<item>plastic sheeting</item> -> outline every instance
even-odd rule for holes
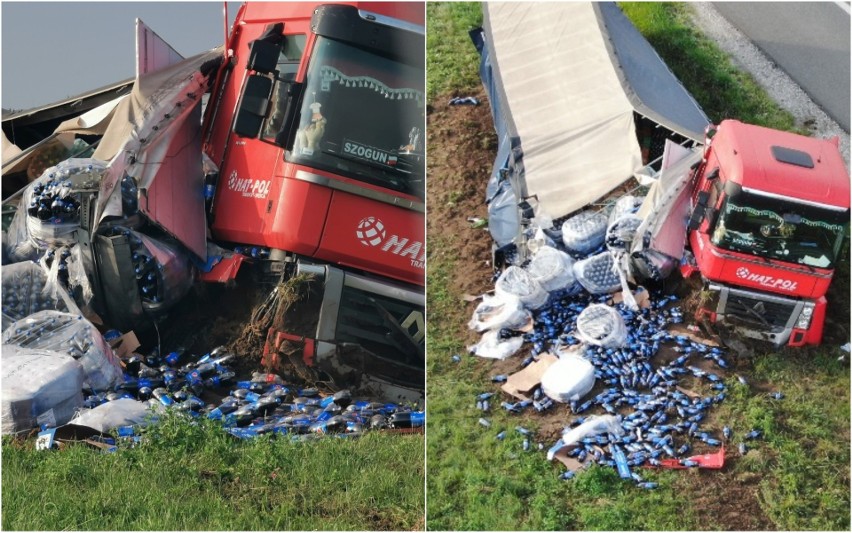
[[[29,430],[42,424],[54,427],[66,423],[83,404],[82,390],[84,375],[81,365],[69,356],[47,350],[31,349],[8,345],[4,341],[0,373],[2,377],[2,434],[12,434]]]
[[[686,229],[689,216],[691,186],[691,167],[700,161],[703,153],[699,147],[691,150],[682,148],[668,141],[663,161],[663,166],[658,182],[652,185],[637,215],[644,220],[638,228],[630,251],[635,255],[646,249],[650,249],[679,261],[682,256],[686,240]]]
[[[147,251],[156,262],[157,286],[157,296],[156,301],[150,300],[146,301],[146,295],[142,293],[143,305],[147,310],[155,313],[169,308],[182,299],[191,288],[195,278],[195,268],[190,260],[189,254],[182,249],[175,241],[156,239],[143,234],[134,232],[141,241]]]
[[[82,411],[68,423],[88,427],[101,432],[107,432],[117,427],[131,425],[146,425],[153,413],[148,409],[147,403],[128,398],[121,398],[100,405],[92,409]]]
[[[517,330],[531,323],[532,317],[531,313],[525,309],[522,302],[517,296],[507,294],[493,296],[483,295],[483,300],[476,308],[472,318],[468,325],[470,329],[480,332],[495,329],[499,330],[505,328]]]
[[[473,354],[480,357],[502,360],[512,356],[519,351],[524,341],[522,336],[511,337],[508,339],[500,339],[500,331],[495,329],[485,332],[478,343],[468,347],[468,350]]]
[[[613,308],[603,304],[592,304],[582,311],[577,318],[577,337],[586,343],[607,348],[618,348],[623,347],[627,339],[627,330],[621,315]]]
[[[542,246],[537,251],[526,268],[532,278],[536,281],[548,292],[567,290],[573,293],[579,289],[576,283],[572,269],[574,261],[568,254],[549,246]]]
[[[42,250],[52,246],[72,245],[76,243],[76,232],[81,225],[78,191],[97,191],[105,168],[104,162],[89,158],[71,158],[45,170],[43,174],[27,186],[23,194],[20,207],[15,214],[15,219],[23,219],[25,227],[21,227],[21,222],[13,220],[12,226],[16,232],[10,235],[10,248],[13,252],[13,257],[27,256],[26,251],[33,247]]]
[[[573,269],[576,280],[582,285],[585,290],[594,295],[606,294],[614,292],[618,290],[622,287],[614,257],[611,252],[606,251],[574,263]]]
[[[123,378],[120,363],[109,346],[95,327],[81,316],[55,311],[40,311],[12,324],[3,332],[2,341],[4,351],[11,344],[27,349],[52,351],[67,355],[79,361],[85,373],[85,383],[94,390],[106,390],[121,382]]]
[[[3,330],[16,321],[43,310],[54,310],[79,314],[79,310],[70,296],[62,287],[48,286],[48,273],[36,263],[29,261],[4,266],[2,270],[2,324]]]
[[[534,278],[533,279],[527,271],[517,266],[510,266],[499,277],[495,285],[495,291],[497,295],[509,295],[518,297],[525,307],[532,310],[537,309],[542,306],[547,302],[549,295]]]
[[[608,222],[607,218],[603,213],[592,211],[583,211],[567,219],[561,226],[563,244],[567,251],[573,255],[580,257],[586,256],[598,249],[604,242]]]
[[[149,217],[171,233],[202,259],[206,261],[206,222],[204,210],[203,183],[200,143],[200,104],[211,75],[223,57],[222,49],[218,48],[197,55],[158,71],[140,76],[134,85],[132,93],[117,105],[114,115],[95,153],[95,157],[109,161],[109,168],[102,182],[97,207],[97,221],[108,215],[121,216],[122,208],[119,182],[126,174],[136,179],[140,191],[147,191],[150,203],[140,207]],[[155,185],[155,179],[160,177],[164,183]]]

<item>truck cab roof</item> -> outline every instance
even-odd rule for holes
[[[317,5],[310,2],[245,2],[244,11],[240,20],[244,22],[267,22],[275,20],[296,19],[300,18],[309,19]],[[425,10],[421,3],[411,2],[333,2],[352,5],[365,14],[372,14],[399,19],[422,27],[425,23]]]
[[[737,183],[746,189],[769,195],[776,195],[797,201],[841,208],[850,208],[850,179],[835,140],[818,139],[743,123],[735,120],[725,120],[720,125],[711,145],[719,160],[724,179]]]

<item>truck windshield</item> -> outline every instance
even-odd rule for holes
[[[423,87],[424,73],[422,67],[412,66],[342,42],[320,36],[316,42],[307,74],[297,131],[291,157],[294,162],[330,171],[362,181],[420,197],[424,197],[424,141],[425,111]]]
[[[839,211],[777,199],[742,191],[728,197],[721,207],[711,240],[715,245],[728,250],[786,262],[820,268],[832,268],[840,251],[849,222],[849,210]]]

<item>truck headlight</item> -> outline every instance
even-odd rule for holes
[[[798,329],[806,330],[809,328],[812,317],[813,316],[814,306],[813,304],[806,304],[802,310],[798,319],[795,327]]]

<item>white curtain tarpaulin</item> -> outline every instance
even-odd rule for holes
[[[564,216],[596,200],[629,178],[642,164],[633,118],[633,107],[624,92],[607,51],[594,9],[587,3],[496,3],[484,3],[490,25],[490,34],[499,63],[501,79],[522,147],[527,195],[536,195],[542,211],[554,217]]]
[[[481,54],[480,75],[488,93],[501,145],[512,146],[498,154],[495,169],[506,168],[511,179],[511,190],[492,174],[488,195],[513,200],[516,204],[529,197],[537,198],[540,211],[556,219],[565,216],[601,198],[631,177],[643,166],[634,117],[638,114],[674,133],[701,144],[709,119],[655,51],[613,2],[484,2],[483,30],[471,35]],[[517,215],[489,206],[489,223],[518,227]],[[491,232],[501,246],[512,240],[511,227]]]

